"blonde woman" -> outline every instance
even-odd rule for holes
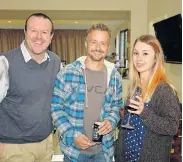
[[[172,139],[178,130],[180,110],[179,103],[175,90],[172,85],[168,81],[164,69],[164,58],[163,51],[159,42],[154,36],[148,35],[143,35],[136,39],[133,48],[132,56],[132,60],[130,64],[130,76],[129,99],[131,95],[132,96],[135,90],[138,86],[142,88],[142,96],[136,96],[136,101],[130,98],[130,107],[135,109],[135,111],[128,110],[124,117],[124,123],[125,123],[130,112],[132,114],[130,123],[135,129],[124,129],[124,137],[123,141],[124,147],[124,162],[170,162],[170,152],[172,144]]]

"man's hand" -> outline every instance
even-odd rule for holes
[[[99,133],[100,135],[104,135],[108,133],[112,130],[112,126],[110,122],[108,121],[110,120],[105,120],[100,123],[98,134]]]
[[[84,150],[85,149],[95,145],[95,143],[88,138],[88,137],[83,134],[80,135],[76,138],[75,143],[79,148]]]

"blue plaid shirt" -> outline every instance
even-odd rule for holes
[[[51,108],[53,121],[60,135],[61,143],[61,150],[68,158],[74,162],[77,162],[78,157],[80,153],[80,149],[76,146],[74,142],[79,135],[84,133],[83,120],[84,116],[85,102],[85,80],[82,71],[82,67],[84,67],[84,63],[85,57],[83,57],[73,63],[68,65],[59,72],[55,81],[55,85]],[[115,128],[120,118],[119,113],[119,108],[123,107],[122,102],[122,79],[120,75],[114,67],[114,64],[105,61],[104,63],[107,69],[108,79],[108,86],[100,116],[100,120],[108,119],[111,123],[113,128]],[[103,136],[102,147],[105,153],[106,161],[110,162],[112,158],[114,153],[113,148],[114,137],[114,133],[112,130],[111,132]]]

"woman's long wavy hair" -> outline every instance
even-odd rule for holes
[[[167,78],[165,74],[165,70],[164,65],[165,64],[163,51],[159,41],[158,42],[157,38],[151,35],[142,35],[135,40],[133,47],[130,64],[130,68],[129,75],[130,79],[129,96],[131,96],[134,92],[136,87],[139,86],[142,88],[142,98],[144,102],[149,102],[156,88],[159,83],[168,83],[173,89],[174,91],[174,88],[171,83],[167,80]],[[142,42],[147,44],[150,45],[153,49],[155,53],[155,63],[151,70],[151,73],[145,84],[144,82],[142,86],[140,83],[140,76],[134,65],[133,60],[133,54],[134,48],[137,42]]]

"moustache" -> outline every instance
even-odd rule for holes
[[[92,52],[103,53],[105,52],[102,50],[91,50]]]

